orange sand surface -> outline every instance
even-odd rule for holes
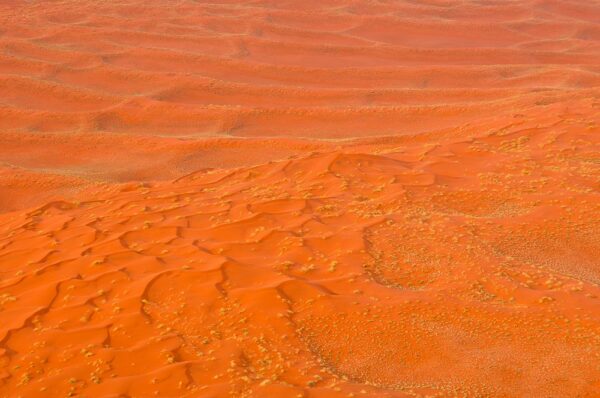
[[[309,0],[214,1],[120,0],[5,0],[0,7],[0,397],[274,397],[279,398],[412,397],[600,397],[600,1]]]

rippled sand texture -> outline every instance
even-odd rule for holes
[[[579,112],[589,120],[596,104],[600,82],[600,6],[598,2],[570,1],[368,1],[364,0],[226,1],[221,3],[188,1],[67,0],[57,1],[0,1],[0,211],[24,208],[66,195],[93,184],[148,180],[169,180],[202,168],[254,165],[322,148],[323,141],[406,136],[465,130],[480,133],[563,111]]]
[[[0,397],[245,397],[320,398],[355,397],[599,397],[600,389],[600,3],[577,1],[282,1],[205,3],[192,1],[11,1],[0,3],[0,345]]]

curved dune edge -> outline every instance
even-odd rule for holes
[[[198,171],[171,182],[109,186],[68,201],[60,201],[0,216],[0,396],[56,396],[300,396],[311,397],[456,395],[461,396],[592,396],[600,387],[597,360],[600,348],[600,297],[600,207],[598,178],[598,143],[591,131],[566,122],[547,128],[507,131],[435,145],[400,145],[367,149],[326,151],[252,167]]]

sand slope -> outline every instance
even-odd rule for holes
[[[11,1],[0,5],[0,397],[276,397],[321,398],[354,397],[597,397],[600,385],[600,7],[597,2],[563,1],[248,1]]]
[[[408,135],[467,127],[482,128],[511,124],[518,115],[534,118],[548,111],[547,104],[559,103],[561,109],[577,106],[580,98],[597,98],[600,81],[599,5],[574,1],[514,1],[510,2],[426,1],[375,2],[359,0],[226,2],[168,1],[13,1],[0,4],[0,175],[1,211],[25,208],[97,183],[168,180],[205,167],[244,166],[298,154],[319,140]],[[36,188],[23,189],[10,176],[15,170]],[[252,151],[244,151],[248,137],[260,140],[251,144]],[[224,137],[230,140],[214,141],[206,137]],[[310,141],[302,145],[290,138]],[[279,139],[262,142],[266,136]]]
[[[595,396],[600,386],[600,311],[600,215],[598,154],[600,149],[594,133],[573,121],[555,124],[548,128],[508,129],[472,138],[439,140],[437,145],[410,144],[371,151],[333,151],[247,168],[197,172],[169,183],[117,186],[90,194],[78,201],[60,201],[0,217],[1,317],[0,396],[105,396],[279,396],[283,397],[412,396]]]

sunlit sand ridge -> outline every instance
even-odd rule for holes
[[[317,397],[597,397],[600,390],[600,46],[600,4],[592,2],[304,1],[243,2],[11,1],[0,5],[0,264],[0,397]]]

